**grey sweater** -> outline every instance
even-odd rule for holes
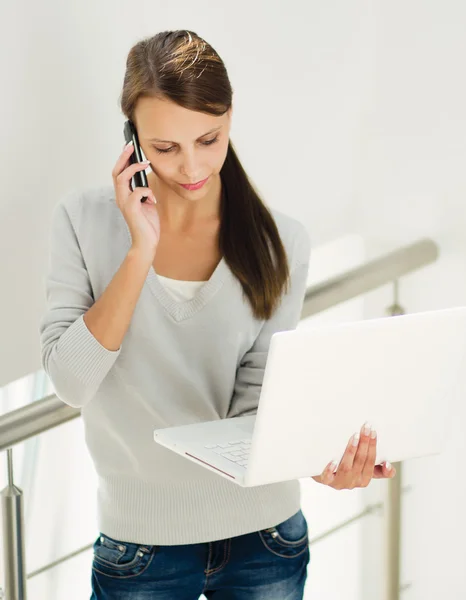
[[[81,408],[86,440],[98,477],[97,503],[99,531],[113,538],[135,543],[166,545],[197,543],[228,538],[273,526],[294,514],[300,507],[300,486],[297,480],[245,489],[153,442],[153,429],[256,413],[270,339],[273,332],[295,328],[301,315],[310,255],[309,235],[297,220],[271,209],[288,256],[291,273],[291,288],[272,317],[266,321],[255,319],[240,285],[223,258],[211,277],[190,300],[178,302],[169,295],[151,266],[125,337],[118,351],[108,350],[97,341],[83,321],[83,315],[105,290],[131,247],[131,233],[115,201],[112,185],[67,193],[54,208],[50,232],[49,266],[45,282],[46,310],[40,322],[41,362],[59,398],[68,405]]]

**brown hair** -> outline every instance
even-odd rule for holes
[[[257,193],[243,168],[230,139],[225,161],[220,172],[222,184],[221,219],[219,238],[219,248],[231,270],[241,284],[255,317],[259,319],[269,319],[279,303],[282,293],[289,283],[289,269],[286,253],[273,217]],[[127,118],[132,120],[137,101],[142,95],[167,99],[185,108],[218,116],[223,115],[231,106],[233,92],[224,63],[214,49],[194,32],[186,30],[161,32],[138,42],[131,48],[127,58],[123,88],[120,100],[122,111]]]

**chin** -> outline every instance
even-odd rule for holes
[[[195,202],[202,200],[206,195],[207,197],[206,191],[202,190],[191,191],[185,190],[182,189],[181,192],[180,196],[184,199],[188,201]]]

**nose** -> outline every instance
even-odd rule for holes
[[[194,154],[195,153],[186,153],[183,157],[180,170],[184,177],[192,183],[197,183],[201,178],[201,170],[199,162]]]

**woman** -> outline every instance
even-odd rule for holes
[[[244,489],[154,443],[153,432],[156,428],[255,414],[271,335],[276,331],[295,328],[300,318],[309,264],[310,245],[306,229],[294,219],[265,207],[244,172],[229,138],[232,114],[232,90],[224,65],[214,49],[192,31],[163,32],[137,43],[129,53],[121,100],[122,112],[135,124],[147,163],[130,165],[131,145],[126,146],[114,166],[112,186],[70,193],[54,208],[47,293],[48,309],[40,325],[43,365],[63,402],[82,409],[87,444],[98,474],[98,513],[100,534],[95,543],[92,570],[92,599],[195,599],[202,595],[218,599],[302,599],[309,558],[307,523],[300,508],[300,489],[298,480]],[[315,481],[343,490],[367,485],[373,477],[393,477],[394,469],[374,467],[376,439],[369,429],[351,440],[339,467],[332,462]],[[130,189],[131,178],[150,163],[149,188]]]

